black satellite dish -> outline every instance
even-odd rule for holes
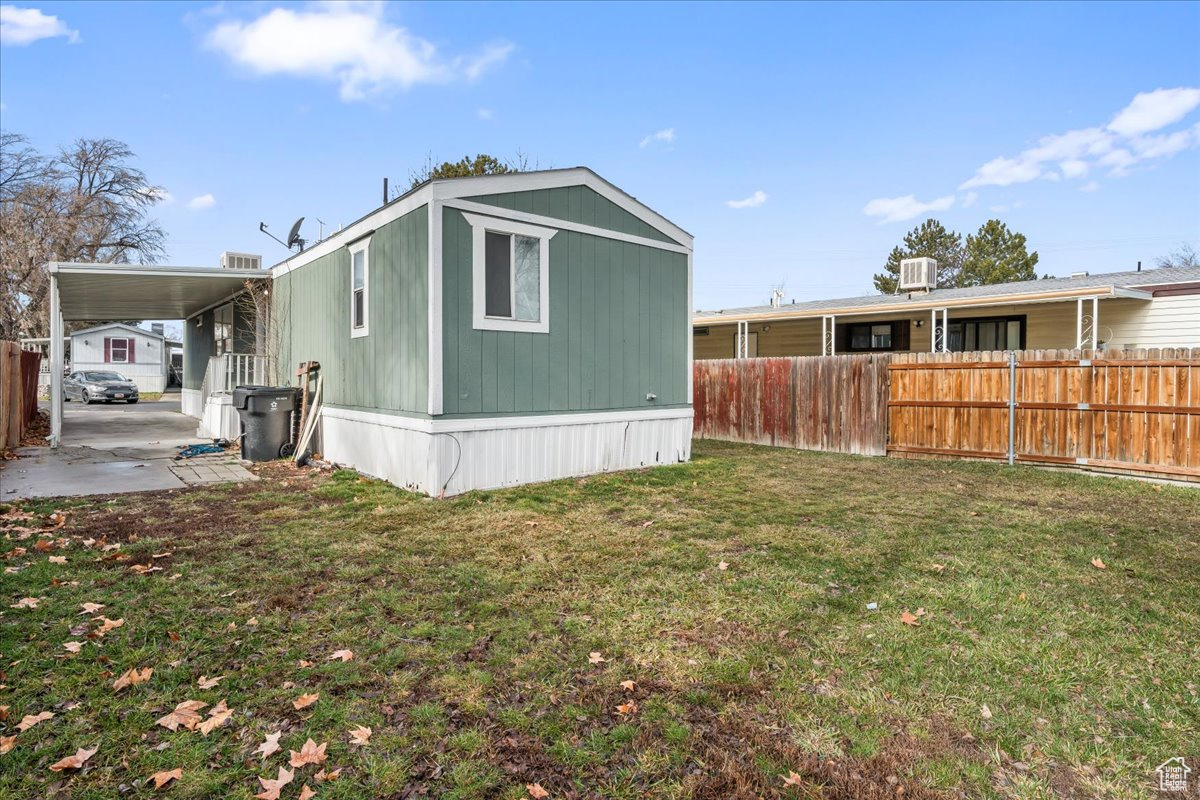
[[[302,224],[305,218],[301,217],[294,223],[289,232],[286,242],[286,246],[290,249],[297,246],[302,251],[306,242],[300,237],[299,232]]]

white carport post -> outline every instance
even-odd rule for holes
[[[50,402],[51,424],[50,447],[55,448],[60,447],[63,417],[64,327],[62,316],[58,282],[57,263],[51,263],[48,268],[50,280]]]

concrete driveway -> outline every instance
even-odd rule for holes
[[[178,394],[168,394],[158,401],[143,401],[133,405],[121,403],[89,405],[73,402],[65,404],[62,444],[56,451],[46,447],[19,448],[17,460],[0,463],[0,500],[40,497],[95,495],[180,488],[191,485],[256,479],[241,466],[236,456],[221,454],[174,461],[181,446],[207,442],[196,436],[196,420],[181,414]]]

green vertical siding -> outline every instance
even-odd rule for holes
[[[687,255],[563,230],[550,241],[550,333],[479,331],[472,327],[472,229],[458,210],[445,208],[443,212],[443,406],[445,414],[532,413],[633,409],[686,404],[688,363]],[[572,189],[548,190],[544,203],[570,203]],[[538,192],[529,192],[529,206],[537,209]],[[646,401],[647,392],[657,394],[657,401]],[[580,194],[580,209],[590,202]]]
[[[183,388],[196,391],[201,388],[210,357],[215,354],[214,329],[214,312],[210,310],[185,321],[183,335]]]
[[[527,212],[603,228],[666,242],[674,242],[672,238],[584,185],[546,189],[471,197],[466,199],[507,209]]]
[[[324,401],[332,405],[420,414],[428,412],[428,206],[423,206],[373,232],[369,248],[369,335],[353,339],[350,334],[350,252],[345,246],[275,280],[273,288],[273,310],[279,323],[281,363],[286,365],[283,375],[290,375],[300,361],[317,360],[322,366]]]

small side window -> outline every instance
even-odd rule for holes
[[[368,335],[369,328],[369,238],[350,245],[350,307],[351,337],[355,338]]]

